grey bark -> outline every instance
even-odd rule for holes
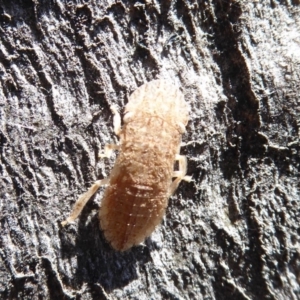
[[[0,261],[0,299],[300,299],[300,257],[299,137],[300,17],[299,0],[276,1],[184,0],[99,1],[93,0],[72,2],[41,0],[22,1],[0,0],[0,116],[1,120]],[[156,78],[165,78],[180,86],[191,108],[190,118],[181,153],[189,157],[188,175],[193,175],[194,183],[183,182],[171,200],[163,222],[145,243],[124,253],[115,252],[105,240],[101,232],[97,214],[103,189],[91,200],[77,221],[64,229],[59,225],[68,215],[76,199],[98,178],[107,177],[115,159],[98,160],[98,153],[108,143],[115,142],[110,105],[115,104],[122,110],[132,91],[142,84]]]

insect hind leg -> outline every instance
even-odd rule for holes
[[[94,183],[89,189],[86,193],[82,194],[76,202],[70,215],[65,221],[61,222],[61,224],[63,227],[69,223],[75,220],[79,215],[85,206],[88,201],[96,192],[101,186],[106,184],[110,181],[109,180],[108,178],[104,178],[106,179],[99,180]]]
[[[188,182],[190,182],[192,181],[192,177],[190,176],[186,176],[187,168],[187,161],[186,156],[184,156],[177,154],[175,158],[176,162],[177,160],[179,164],[179,170],[174,172],[172,177],[176,177],[174,181],[171,184],[169,188],[169,192],[170,196],[173,195],[181,181],[184,180]]]

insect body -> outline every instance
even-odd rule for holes
[[[108,185],[104,195],[99,213],[100,225],[106,238],[116,250],[123,251],[144,241],[161,221],[168,203],[168,199],[175,191],[181,180],[190,181],[190,177],[186,176],[186,158],[179,155],[181,136],[185,129],[188,119],[188,108],[183,96],[179,89],[163,80],[154,80],[138,88],[131,96],[125,109],[124,126],[120,129],[120,118],[116,111],[114,119],[115,131],[120,136],[120,146],[111,145],[106,148],[106,153],[113,148],[118,148],[120,152],[118,157],[109,177],[98,181],[83,195],[77,201],[71,215],[63,224],[64,225],[73,220],[78,216],[87,201],[103,183]],[[174,171],[174,160],[179,161],[179,171]]]

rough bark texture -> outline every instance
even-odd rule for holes
[[[300,299],[300,241],[299,144],[300,108],[299,95],[300,83],[300,12],[298,0],[242,1],[218,0],[203,1],[187,0],[96,1],[22,0],[0,0],[0,66],[1,170],[0,299],[274,299]],[[188,174],[193,176],[194,183],[183,182],[170,201],[163,223],[145,243],[124,253],[118,253],[109,246],[99,228],[98,209],[103,189],[93,198],[75,223],[62,230],[60,224],[68,215],[76,199],[98,178],[107,177],[115,159],[98,160],[98,153],[107,143],[116,141],[112,127],[111,103],[123,108],[131,92],[144,83],[155,78],[165,78],[180,86],[191,108],[190,120],[181,153],[189,157]]]

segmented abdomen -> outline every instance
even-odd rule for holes
[[[99,214],[100,218],[101,227],[107,240],[111,243],[112,247],[120,251],[124,251],[144,241],[144,239],[150,235],[155,228],[161,221],[168,203],[168,197],[166,191],[158,191],[149,186],[143,185],[133,185],[132,182],[125,181],[119,172],[118,178],[115,178],[115,182],[111,182],[110,186],[107,188],[104,196]]]

